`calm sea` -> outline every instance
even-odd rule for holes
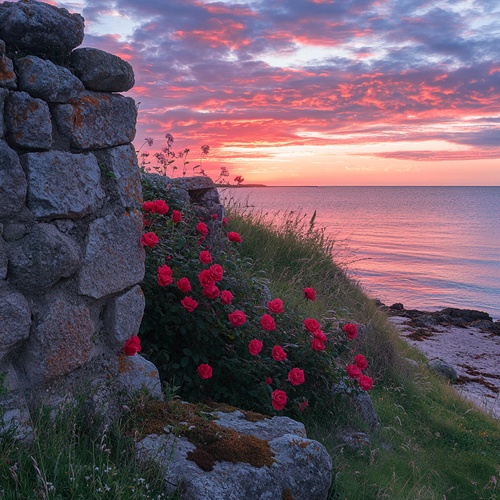
[[[369,295],[389,305],[395,302],[402,302],[406,308],[436,310],[445,307],[471,308],[486,311],[496,319],[500,319],[500,187],[269,187],[226,189],[221,192],[223,198],[233,198],[244,205],[250,205],[274,218],[285,211],[300,212],[310,218],[316,210],[317,224],[326,228],[326,232],[336,240],[334,259],[347,268],[351,277],[360,282]]]

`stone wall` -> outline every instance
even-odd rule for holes
[[[74,388],[90,383],[103,404],[109,401],[108,394],[145,385],[160,394],[156,368],[139,356],[126,357],[122,352],[125,341],[138,332],[144,306],[144,297],[138,284],[144,276],[144,251],[140,244],[142,229],[140,176],[133,144],[137,112],[134,99],[120,95],[135,85],[131,65],[115,56],[93,48],[75,48],[83,41],[84,21],[80,15],[32,0],[25,1],[0,3],[0,373],[4,374],[9,398],[2,403],[7,420],[22,418],[24,401],[38,395],[53,402],[72,393]]]

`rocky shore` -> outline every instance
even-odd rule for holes
[[[428,359],[429,366],[447,377],[461,395],[494,418],[500,419],[500,321],[495,321],[485,312],[467,309],[447,308],[434,312],[406,309],[400,302],[389,306],[379,303],[379,307],[386,312],[391,323],[401,332],[401,336],[411,345],[420,350]]]

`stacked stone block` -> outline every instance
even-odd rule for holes
[[[143,313],[144,298],[139,285],[144,275],[144,251],[140,244],[142,229],[140,176],[135,151],[131,143],[134,138],[137,110],[134,100],[119,94],[134,86],[133,70],[129,64],[115,56],[96,49],[76,48],[83,41],[84,21],[80,15],[33,0],[0,3],[0,369],[12,401],[7,411],[19,412],[20,394],[51,394],[56,400],[90,379],[93,386],[106,385],[111,392],[145,385],[159,395],[157,373],[153,366],[145,369],[147,361],[126,359],[121,351],[126,340],[137,333]]]

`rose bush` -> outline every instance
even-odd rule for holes
[[[306,297],[309,301],[300,301],[309,314],[303,314],[279,298],[264,300],[261,283],[253,274],[254,264],[240,257],[235,244],[243,242],[241,236],[233,231],[225,218],[213,218],[210,213],[203,220],[188,207],[176,205],[176,198],[168,199],[168,191],[143,182],[144,196],[151,199],[142,205],[150,233],[156,235],[157,241],[146,249],[146,275],[142,286],[146,299],[146,307],[140,331],[143,352],[157,365],[162,380],[178,388],[182,398],[193,401],[210,399],[261,412],[283,411],[297,415],[331,393],[332,385],[343,379],[354,389],[368,390],[371,379],[362,373],[364,357],[356,356],[352,364],[359,371],[354,378],[346,372],[346,363],[339,362],[339,355],[349,350],[353,329],[345,323],[343,332],[332,319],[322,320],[312,308],[316,293],[310,287],[297,289],[297,298]],[[132,353],[135,344],[131,343],[127,350]]]

